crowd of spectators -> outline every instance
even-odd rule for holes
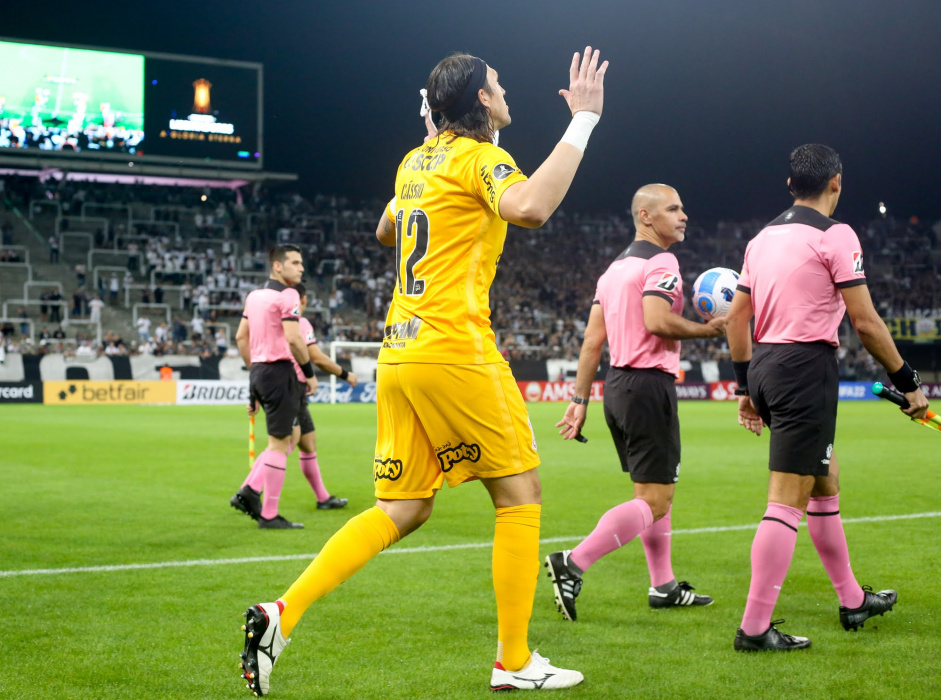
[[[99,275],[97,289],[90,289],[85,264],[75,265],[76,287],[72,293],[71,315],[99,319],[103,305],[123,304],[126,288],[132,303],[167,304],[167,291],[174,291],[173,306],[194,317],[191,321],[174,319],[164,339],[153,335],[128,344],[111,339],[93,350],[100,353],[129,352],[216,354],[225,347],[213,324],[226,317],[240,315],[245,296],[264,276],[267,248],[277,242],[295,242],[304,249],[309,293],[308,314],[321,341],[379,342],[395,282],[394,249],[378,245],[373,232],[385,203],[372,201],[356,207],[343,198],[318,196],[308,200],[296,194],[272,194],[259,187],[236,190],[39,181],[33,178],[7,178],[5,189],[27,200],[58,201],[63,214],[77,214],[85,203],[151,205],[153,224],[135,223],[130,232],[122,223],[98,232],[98,243],[130,252],[127,274]],[[507,359],[577,359],[597,279],[633,238],[633,227],[629,215],[584,216],[560,210],[538,231],[510,227],[491,293],[492,323],[501,350]],[[941,282],[937,232],[915,218],[903,222],[884,217],[855,228],[860,234],[872,297],[883,316],[941,317]],[[688,227],[686,242],[673,247],[683,273],[687,299],[697,274],[713,266],[740,268],[746,245],[765,222],[747,221]],[[692,362],[728,360],[728,347],[721,339],[683,342],[683,358]],[[843,347],[840,368],[845,377],[868,377],[876,368],[867,353]],[[42,322],[56,323],[59,304],[40,309]],[[60,301],[58,290],[48,290],[41,299]],[[232,237],[206,241],[218,235],[221,230]],[[690,302],[683,314],[695,318]],[[0,255],[15,255],[17,250],[0,251]]]

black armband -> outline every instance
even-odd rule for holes
[[[585,405],[585,406],[589,405],[589,399],[577,396],[573,396],[571,400],[574,403],[581,405]]]
[[[742,362],[737,362],[733,361],[732,363],[738,387],[735,391],[735,395],[742,396],[748,396],[749,394],[747,374],[750,364],[750,360]]]
[[[300,366],[306,378],[310,379],[314,377],[315,375],[313,364],[310,360],[308,362]]]
[[[345,381],[347,380],[349,376],[349,372],[345,369],[341,368],[341,371],[339,375],[337,375],[339,379]]]
[[[921,382],[919,375],[907,362],[903,362],[903,366],[897,371],[893,373],[889,373],[888,376],[893,385],[900,391],[904,393],[909,393],[914,391],[920,386]]]

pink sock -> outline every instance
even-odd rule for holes
[[[666,515],[653,523],[650,527],[641,532],[641,537],[648,565],[651,582],[651,586],[655,587],[674,581],[674,576],[671,563],[671,506]]]
[[[653,517],[650,507],[645,501],[636,498],[611,509],[602,516],[592,533],[571,552],[570,560],[584,572],[600,558],[626,544],[652,525]]]
[[[261,455],[264,459],[264,496],[261,517],[269,520],[278,514],[278,504],[285,477],[287,455],[270,450],[265,450]]]
[[[321,502],[328,499],[330,495],[323,483],[318,464],[316,453],[312,453],[300,452],[300,464],[302,472],[308,481],[314,492],[318,501]]]
[[[847,544],[839,510],[839,494],[829,497],[810,497],[807,513],[808,527],[811,538],[839,598],[840,605],[851,609],[861,606],[865,600],[865,596],[854,575],[850,563]]]
[[[774,608],[793,556],[798,528],[803,512],[799,509],[770,502],[754,539],[751,551],[751,582],[741,628],[746,635],[753,636],[762,634],[769,628]]]
[[[256,492],[261,492],[264,484],[264,464],[263,455],[266,453],[263,451],[256,459],[251,469],[242,486],[248,486]]]

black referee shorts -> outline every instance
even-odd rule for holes
[[[605,379],[604,408],[605,417],[621,461],[622,470],[630,473],[632,482],[670,484],[677,482],[680,468],[680,436],[674,375],[659,370],[611,367]]]
[[[290,361],[278,361],[269,363],[254,363],[250,371],[250,394],[257,399],[265,413],[268,434],[272,436],[282,438],[290,435],[298,412],[299,394],[301,385],[298,381],[293,365]]]
[[[315,431],[315,427],[309,409],[309,403],[306,391],[306,383],[298,383],[300,392],[298,409],[294,422],[294,426],[299,426],[301,431],[301,436]]]
[[[769,470],[802,475],[827,476],[834,443],[839,391],[839,383],[835,347],[825,343],[757,344],[748,373],[748,385],[753,403],[771,432]]]

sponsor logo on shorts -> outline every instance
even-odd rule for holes
[[[852,255],[853,267],[853,274],[864,274],[863,261],[862,251],[853,251]]]
[[[675,474],[673,480],[674,483],[679,481],[678,480],[681,467],[681,463],[679,462],[678,462],[675,469]]]
[[[821,460],[821,464],[829,465],[831,460],[833,451],[833,447],[832,443],[827,446],[825,458]]]
[[[679,279],[677,275],[670,273],[663,273],[663,274],[660,280],[655,286],[659,289],[670,292],[674,291],[678,284]]]
[[[390,481],[395,481],[401,476],[403,468],[403,462],[400,460],[390,458],[386,459],[375,458],[374,463],[374,481],[378,481],[382,479],[386,479]]]
[[[475,463],[480,459],[481,453],[481,449],[479,445],[475,444],[467,444],[462,442],[454,447],[449,447],[436,452],[442,471],[449,472],[453,467],[456,464],[466,460]]]

